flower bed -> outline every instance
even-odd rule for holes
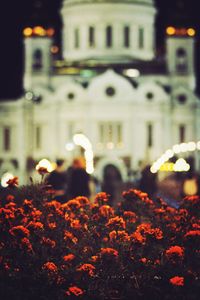
[[[109,206],[109,197],[104,193],[97,194],[94,203],[90,203],[87,198],[81,197],[71,200],[64,204],[51,200],[49,191],[45,191],[42,185],[28,187],[25,192],[16,192],[15,196],[9,195],[5,196],[1,199],[0,214],[0,289],[1,299],[18,300],[46,299],[50,300],[75,299],[99,300],[118,299],[199,299],[200,289],[200,196],[185,198],[179,209],[170,208],[161,198],[153,202],[148,195],[137,190],[131,190],[123,193],[124,201],[115,209]]]

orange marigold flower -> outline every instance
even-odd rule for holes
[[[28,253],[29,252],[33,252],[32,244],[31,244],[29,239],[25,237],[26,238],[21,239],[21,241],[22,247],[26,249]]]
[[[117,250],[112,248],[101,248],[100,254],[101,256],[107,258],[105,257],[111,258],[111,257],[115,258],[118,257],[119,254]]]
[[[121,217],[117,216],[113,218],[110,218],[106,225],[108,227],[110,227],[114,229],[123,228],[125,228],[126,227],[124,219]]]
[[[9,203],[11,200],[11,202],[16,198],[14,196],[9,194],[10,195],[7,195],[6,199]]]
[[[184,286],[184,277],[176,276],[171,278],[170,277],[170,282],[172,285],[179,286]]]
[[[130,236],[124,231],[113,231],[109,233],[109,237],[111,241],[119,240],[121,242],[126,242],[130,240]]]
[[[192,231],[188,231],[184,236],[186,238],[191,237],[195,237],[200,236],[200,230],[190,230]]]
[[[196,229],[200,229],[200,222],[198,223],[194,223],[192,224],[192,228]]]
[[[73,254],[69,254],[65,256],[64,255],[63,260],[66,262],[70,262],[74,260],[75,259],[75,255]]]
[[[42,267],[42,269],[53,273],[56,273],[58,270],[57,266],[52,262],[49,262],[45,263]]]
[[[52,201],[45,203],[45,207],[50,208],[56,209],[55,210],[60,208],[61,207],[61,203],[55,200],[52,200]]]
[[[17,176],[14,177],[10,179],[6,182],[8,186],[9,187],[15,187],[19,185],[19,181]]]
[[[136,230],[133,234],[130,235],[131,239],[132,237],[136,243],[144,244],[146,240],[147,239],[143,236],[142,235],[139,231]]]
[[[30,223],[26,226],[29,228],[36,230],[40,230],[44,229],[44,225],[40,222],[36,222],[30,221],[32,222],[28,222]]]
[[[94,202],[96,204],[102,205],[108,202],[109,201],[109,197],[110,197],[107,193],[103,192],[98,193],[95,197]]]
[[[70,226],[73,228],[77,229],[81,229],[82,228],[82,224],[81,224],[79,219],[74,219],[76,220],[72,220]]]
[[[140,259],[141,262],[145,264],[147,263],[147,258],[144,257]]]
[[[78,200],[76,199],[71,199],[73,200],[69,200],[65,205],[65,209],[75,211],[79,210],[79,209],[81,206]]]
[[[133,212],[131,211],[124,211],[123,215],[124,219],[130,223],[135,223],[137,219],[137,215]]]
[[[86,206],[90,205],[90,202],[87,197],[81,196],[77,197],[76,196],[76,200],[80,203],[81,206]]]
[[[77,244],[78,240],[72,233],[68,231],[64,231],[64,241],[69,242],[75,244]]]
[[[91,259],[92,262],[96,262],[98,260],[98,256],[96,255],[97,256],[92,256]]]
[[[114,216],[114,212],[113,208],[108,205],[103,205],[99,208],[99,212],[101,216],[109,218],[113,216]]]
[[[184,248],[179,246],[174,246],[170,247],[170,248],[165,251],[167,252],[165,252],[168,259],[175,258],[180,258],[182,259],[184,255]]]
[[[52,248],[55,248],[56,244],[56,242],[55,241],[50,239],[50,238],[43,237],[41,241],[42,244],[49,246]]]
[[[66,292],[66,294],[70,296],[71,295],[78,296],[76,297],[83,295],[84,293],[84,291],[78,287],[77,286],[73,286],[69,288]]]
[[[30,235],[30,231],[28,229],[21,225],[13,227],[9,230],[9,232],[12,236],[25,237],[29,237]]]
[[[81,265],[78,269],[77,267],[77,271],[81,271],[85,272],[90,276],[94,276],[94,272],[96,268],[91,264],[85,264]]]
[[[198,203],[200,200],[200,196],[199,195],[196,195],[192,196],[187,196],[182,200],[190,202],[194,204]]]
[[[156,239],[160,240],[161,239],[163,238],[163,233],[161,229],[157,228],[153,229],[150,231],[150,234],[154,235]]]

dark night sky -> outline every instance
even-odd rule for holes
[[[61,0],[5,0],[3,5],[1,2],[0,17],[0,56],[1,66],[0,70],[1,74],[0,91],[0,99],[18,98],[22,93],[23,51],[22,31],[25,26],[30,25],[35,22],[37,16],[33,16],[33,8],[35,3],[42,2],[43,6],[41,17],[41,25],[53,25],[56,29],[58,42],[59,42],[60,30],[61,25],[60,21],[59,10]],[[157,45],[159,52],[162,52],[164,47],[164,35],[165,27],[170,24],[181,24],[187,26],[193,26],[197,31],[197,40],[196,47],[199,54],[200,54],[200,34],[198,30],[200,31],[200,22],[198,4],[199,0],[155,0],[158,10],[156,26],[157,34]],[[200,71],[200,63],[198,58],[198,54],[196,69]],[[200,77],[200,72],[198,72],[198,77]]]

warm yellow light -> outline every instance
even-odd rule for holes
[[[24,29],[23,32],[24,36],[28,37],[32,35],[33,31],[32,28],[28,27]]]
[[[196,33],[194,29],[193,28],[189,28],[188,30],[187,28],[187,34],[190,36],[195,36],[195,32]]]
[[[51,53],[53,54],[57,54],[59,50],[60,49],[56,46],[52,46],[51,49]]]
[[[50,37],[52,37],[54,35],[55,31],[53,28],[50,28],[46,30],[47,35]]]
[[[55,168],[55,164],[50,162],[50,161],[46,159],[42,159],[36,166],[36,170],[39,170],[40,167],[46,168],[48,172],[52,172]]]
[[[168,28],[167,26],[166,33],[169,35],[174,35],[176,31],[177,30],[173,27],[169,26]]]
[[[46,32],[44,28],[40,26],[35,26],[37,27],[34,27],[33,31],[35,35],[41,36],[45,36],[46,34]]]

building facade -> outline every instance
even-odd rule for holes
[[[114,165],[120,172],[125,181],[132,170],[138,169],[141,164],[151,164],[167,150],[176,144],[200,140],[200,101],[195,93],[196,83],[194,54],[195,44],[195,32],[193,28],[182,28],[168,27],[166,31],[165,57],[157,56],[155,41],[155,21],[157,12],[153,0],[63,0],[61,11],[62,23],[62,59],[57,59],[57,48],[54,44],[54,29],[39,26],[24,28],[25,63],[24,74],[24,96],[16,101],[8,101],[0,103],[0,178],[5,172],[10,172],[20,177],[24,183],[34,171],[37,163],[44,158],[54,162],[57,158],[64,158],[69,162],[76,155],[80,155],[81,151],[77,146],[72,152],[71,146],[75,134],[82,133],[87,137],[91,144],[94,157],[94,173],[99,179],[103,178],[104,170],[107,165]],[[199,155],[197,150],[195,154],[195,167],[199,166]]]

